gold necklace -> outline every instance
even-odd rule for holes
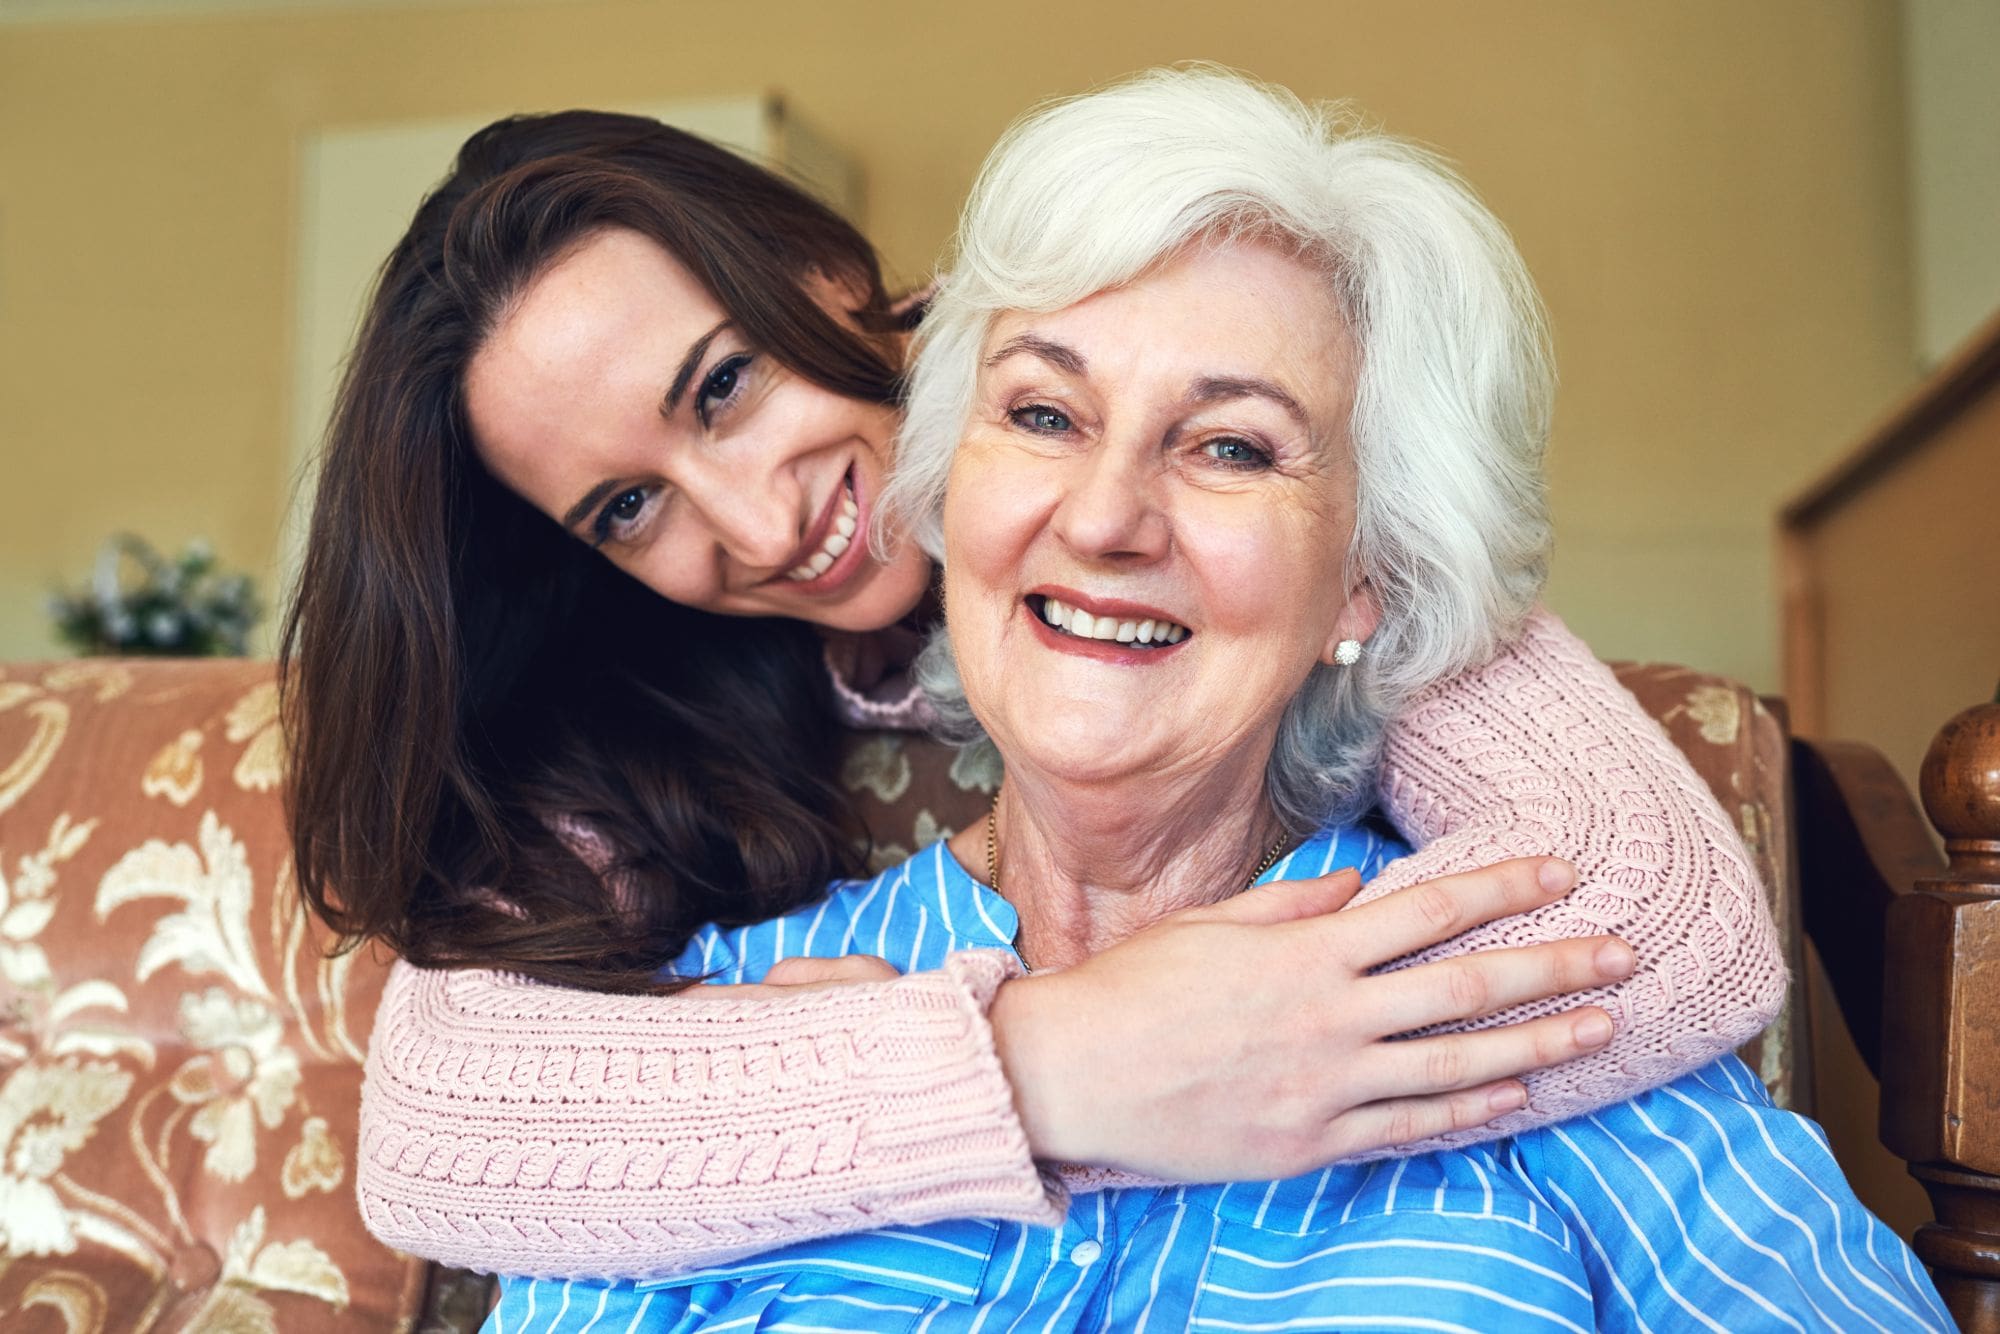
[[[997,893],[1001,891],[997,845],[997,810],[1001,793],[997,788],[986,819],[986,856],[989,886]],[[1244,887],[1249,888],[1277,861],[1289,844],[1291,836],[1289,832],[1281,832],[1279,837],[1248,877]]]

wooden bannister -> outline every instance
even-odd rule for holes
[[[1860,740],[1883,750],[1914,788],[1918,759],[1939,721],[1989,688],[2000,663],[2000,556],[1993,541],[1994,499],[2000,496],[2000,311],[1917,386],[1848,453],[1779,512],[1778,556],[1783,598],[1784,690],[1795,736]]]
[[[1930,1193],[1937,1220],[1918,1229],[1914,1243],[1954,1316],[1968,1333],[2000,1334],[2000,706],[2000,702],[1968,709],[1945,724],[1923,760],[1921,794],[1928,817],[1945,839],[1948,865],[1941,873],[1920,879],[1888,909],[1882,1052],[1882,1138]]]

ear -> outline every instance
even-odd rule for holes
[[[1349,591],[1346,603],[1336,617],[1333,630],[1323,647],[1320,660],[1323,664],[1334,665],[1338,644],[1344,640],[1353,640],[1365,644],[1379,624],[1380,610],[1369,581],[1364,579]]]

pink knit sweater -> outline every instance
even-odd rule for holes
[[[984,1015],[1012,961],[989,951],[957,956],[947,970],[763,1001],[701,994],[652,999],[579,993],[478,970],[432,972],[397,964],[383,997],[368,1058],[355,1183],[364,1221],[395,1248],[461,1267],[550,1276],[650,1276],[710,1264],[814,1235],[970,1215],[1059,1222],[1061,1187],[1036,1171]],[[1385,869],[1363,897],[1521,854],[1561,854],[1579,867],[1580,887],[1552,906],[1465,934],[1430,955],[1615,931],[1635,947],[1639,967],[1623,985],[1587,997],[1611,1009],[1619,1032],[1606,1050],[1529,1078],[1530,1107],[1491,1126],[1399,1149],[1404,1153],[1491,1138],[1620,1100],[1698,1066],[1760,1032],[1778,1013],[1787,976],[1763,892],[1735,830],[1682,755],[1584,646],[1549,613],[1536,614],[1520,641],[1487,666],[1430,690],[1389,730],[1381,794],[1396,823],[1421,850]],[[1479,1021],[1496,1024],[1581,1003],[1567,996]],[[1062,1184],[1085,1190],[1121,1177],[1076,1170]]]

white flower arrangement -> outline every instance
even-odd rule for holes
[[[49,602],[59,639],[83,655],[214,656],[247,654],[249,633],[263,612],[248,575],[221,573],[212,548],[199,540],[189,543],[177,559],[168,559],[142,538],[118,534],[103,547],[88,588],[56,593]]]

